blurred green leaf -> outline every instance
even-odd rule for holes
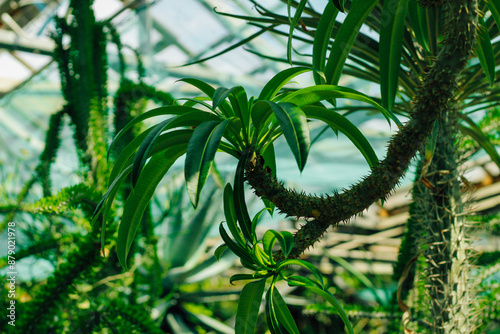
[[[290,64],[292,64],[292,46],[293,32],[296,26],[298,25],[301,18],[302,13],[308,1],[309,0],[300,0],[300,1],[297,6],[296,9],[294,16],[290,21],[289,35],[287,45],[287,58]],[[291,9],[290,2],[288,3],[289,19],[290,17],[290,7]]]
[[[352,7],[347,15],[335,37],[325,69],[326,82],[334,85],[338,83],[346,60],[349,54],[360,29],[366,18],[379,0],[358,0]]]
[[[181,66],[183,66],[183,67],[200,63],[214,58],[224,54],[239,47],[248,43],[252,40],[264,33],[274,28],[280,24],[273,24],[271,25],[263,28],[259,31],[244,39],[215,54],[204,58],[189,62]]]
[[[345,12],[345,10],[344,6],[345,0],[332,0],[332,2],[339,11],[344,12]]]
[[[281,100],[281,102],[290,102],[300,107],[307,105],[311,105],[321,101],[334,99],[337,98],[343,98],[356,100],[368,103],[377,109],[387,120],[390,125],[390,120],[393,120],[399,127],[403,125],[401,123],[398,119],[392,112],[387,110],[380,105],[368,96],[357,91],[349,88],[332,85],[317,85],[298,90],[288,95]]]
[[[482,17],[479,17],[478,40],[479,43],[476,44],[475,50],[479,60],[482,68],[489,83],[490,83],[490,87],[493,87],[495,80],[495,56],[490,38],[488,32],[488,28],[485,23]]]
[[[409,1],[408,14],[409,20],[416,39],[420,46],[423,47],[426,52],[430,52],[430,49],[428,39],[428,35],[427,31],[425,27],[426,26],[425,21],[426,23],[425,9],[418,5],[417,1]]]
[[[319,71],[323,72],[326,65],[326,57],[333,28],[335,24],[337,15],[339,11],[338,8],[333,1],[328,1],[321,17],[314,35],[312,58],[312,66]],[[314,74],[315,84],[321,84],[326,83],[324,79],[316,71]]]
[[[254,242],[255,240],[255,235],[252,235],[251,229],[252,223],[248,213],[248,211],[245,199],[244,188],[244,173],[247,161],[248,161],[250,152],[246,150],[241,156],[237,166],[234,182],[234,197],[235,213],[241,229],[243,234],[247,241]]]
[[[237,281],[246,280],[252,280],[266,278],[272,276],[272,273],[270,273],[266,271],[267,272],[256,272],[252,274],[236,274],[230,277],[230,283],[232,284]]]
[[[208,173],[226,128],[230,120],[228,119],[222,122],[212,121],[201,123],[195,130],[188,144],[185,165],[185,176],[188,194],[195,208],[198,204],[200,193],[208,177]]]

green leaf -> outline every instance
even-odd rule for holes
[[[239,257],[242,263],[248,268],[254,270],[259,270],[259,268],[253,264],[252,256],[248,248],[242,246],[232,241],[224,228],[222,222],[219,226],[219,231],[222,238],[225,243],[232,252]]]
[[[359,0],[354,3],[335,37],[325,69],[326,82],[333,84],[337,84],[339,80],[346,60],[349,54],[360,29],[366,18],[379,0]]]
[[[489,1],[485,1],[495,21],[497,26],[500,27],[500,0],[487,0]]]
[[[236,274],[230,277],[230,284],[232,284],[237,281],[246,280],[252,280],[264,278],[268,278],[268,277],[272,276],[272,273],[266,271],[264,272],[258,272],[251,274]]]
[[[382,103],[384,107],[391,111],[393,110],[395,99],[399,84],[399,75],[401,70],[400,66],[401,62],[403,43],[405,29],[406,17],[408,6],[408,0],[386,0],[384,3],[381,16],[380,45],[379,49],[380,69],[380,80]]]
[[[175,101],[187,101],[182,105],[185,106],[193,107],[199,104],[204,107],[208,110],[211,110],[215,112],[215,108],[211,105],[208,103],[203,101],[210,101],[212,100],[208,97],[204,96],[198,96],[200,97],[190,98],[180,98]]]
[[[363,155],[371,168],[375,167],[379,162],[377,155],[364,135],[360,132],[358,128],[345,117],[335,112],[322,107],[311,106],[307,106],[302,108],[308,118],[320,120],[327,124],[335,131],[339,131],[346,135],[350,140],[358,149]]]
[[[205,82],[198,79],[190,78],[184,78],[177,81],[185,82],[197,88],[204,93],[211,99],[213,100],[215,93],[216,89],[210,85]],[[220,101],[218,104],[219,107],[225,115],[231,115],[232,113],[229,106],[226,101]],[[212,109],[212,106],[207,108]]]
[[[284,277],[284,278],[288,283],[291,286],[300,286],[304,287],[305,286],[314,286],[319,288],[322,289],[322,286],[318,284],[319,283],[306,277],[293,275],[292,276]]]
[[[267,167],[271,169],[271,175],[275,178],[277,171],[275,153],[274,146],[272,142],[271,141],[268,145],[263,148],[262,157],[263,157],[265,162],[264,167]],[[269,212],[271,216],[273,216],[275,205],[269,200],[263,197],[261,197],[262,200],[266,208]]]
[[[479,145],[483,148],[490,157],[493,162],[500,168],[500,156],[495,148],[495,146],[490,142],[486,136],[481,130],[470,118],[468,122],[470,127],[465,126],[460,124],[460,131],[465,134],[470,136],[477,141]]]
[[[476,44],[475,50],[479,60],[482,68],[491,87],[493,87],[495,80],[495,56],[491,42],[488,32],[488,28],[485,23],[482,17],[479,17],[478,40],[480,42]]]
[[[197,88],[204,93],[209,97],[210,97],[212,100],[215,92],[215,88],[203,81],[198,79],[192,78],[184,78],[177,81],[181,82],[185,82]]]
[[[118,177],[114,178],[113,181],[105,193],[100,201],[97,205],[94,211],[92,219],[92,225],[93,225],[100,214],[103,208],[105,208],[106,203],[114,191],[115,188],[118,188],[122,181],[123,181],[124,177],[130,173],[132,167],[130,164],[128,167],[123,169]]]
[[[198,312],[194,313],[190,312],[183,308],[183,312],[185,312],[190,319],[195,319],[194,323],[195,322],[201,324],[204,328],[210,329],[210,333],[232,334],[234,333],[234,329],[223,322],[214,318]]]
[[[133,164],[132,177],[132,185],[135,186],[140,173],[144,166],[148,158],[150,152],[155,141],[171,122],[175,118],[170,118],[153,127],[152,131],[150,131],[140,146]]]
[[[263,267],[267,269],[272,269],[268,266],[272,265],[270,258],[267,253],[265,253],[259,245],[260,244],[255,244],[252,249],[252,251],[253,257],[260,266]]]
[[[211,56],[196,60],[183,65],[181,66],[187,66],[200,63],[214,58],[219,56],[248,43],[249,42],[262,34],[274,28],[280,24],[273,24],[271,25],[263,28],[259,31],[248,37],[238,42],[219,52]]]
[[[286,258],[293,248],[294,242],[293,236],[290,232],[286,231],[278,232],[271,229],[266,231],[263,237],[263,243],[265,252],[272,258],[272,249],[276,240],[279,242],[280,246],[285,257]]]
[[[287,231],[282,231],[281,234],[283,238],[283,244],[281,244],[282,250],[285,258],[288,256],[293,248],[294,244],[294,239],[293,234]]]
[[[416,39],[419,45],[423,47],[426,52],[430,52],[430,48],[428,40],[428,35],[427,31],[425,27],[426,26],[425,21],[425,9],[418,5],[416,1],[409,1],[408,14],[410,20],[410,24],[413,31]]]
[[[306,261],[297,259],[289,259],[284,261],[283,261],[278,265],[277,270],[278,271],[282,270],[285,267],[291,265],[296,265],[301,266],[309,270],[314,275],[317,280],[317,283],[322,287],[324,287],[323,277],[319,269],[310,263]]]
[[[282,71],[277,74],[270,80],[266,84],[259,95],[258,100],[272,100],[283,86],[286,84],[294,77],[305,72],[312,71],[312,69],[308,67],[291,67],[293,68],[286,69]]]
[[[214,206],[216,200],[214,198],[215,190],[213,187],[209,194],[203,200],[200,206],[194,211],[194,215],[188,219],[182,219],[182,211],[175,219],[180,216],[182,220],[183,233],[169,233],[170,247],[165,257],[172,268],[175,267],[189,266],[189,262],[195,263],[198,259],[205,252],[206,246],[203,241],[207,236],[212,228],[213,210],[211,210]],[[216,196],[218,205],[219,196]]]
[[[272,292],[273,294],[273,301],[275,313],[278,320],[281,325],[286,329],[288,333],[300,334],[299,330],[290,311],[283,298],[279,292],[275,287]]]
[[[309,0],[300,0],[300,1],[296,8],[296,11],[293,18],[290,22],[289,34],[288,38],[287,47],[287,58],[290,64],[292,64],[292,46],[293,32],[296,26],[298,25],[301,18],[302,13],[308,1]],[[288,7],[290,13],[290,4]]]
[[[305,286],[306,288],[315,293],[319,295],[328,301],[337,311],[339,315],[343,321],[346,327],[349,334],[354,334],[354,329],[353,331],[352,325],[349,320],[347,314],[341,305],[333,295],[329,292],[318,288],[313,286]]]
[[[302,171],[306,163],[310,145],[310,134],[306,116],[302,110],[297,106],[291,103],[281,103],[277,104],[273,102],[269,101],[271,107],[278,120],[289,146],[294,156],[300,171]]]
[[[265,209],[262,209],[256,214],[252,220],[252,228],[251,226],[252,235],[255,235],[256,233],[256,227],[258,223],[260,218],[263,213],[268,211],[268,208],[263,208]]]
[[[246,242],[244,238],[240,229],[237,224],[237,219],[234,202],[234,194],[230,183],[227,183],[224,189],[223,199],[224,203],[224,212],[227,224],[230,231],[232,235],[235,239],[241,246],[245,246]]]
[[[252,140],[252,144],[256,144],[258,140],[261,136],[269,130],[269,126],[274,116],[271,108],[267,101],[256,101],[251,109],[251,117],[254,130],[254,134]]]
[[[243,87],[237,86],[230,89],[229,94],[229,99],[231,103],[233,109],[236,116],[241,120],[242,124],[244,138],[248,143],[251,129],[249,103],[247,95]]]
[[[108,152],[108,158],[109,160],[109,155],[112,150],[121,137],[131,128],[136,124],[146,119],[159,116],[172,115],[180,115],[188,112],[197,111],[201,111],[195,108],[173,105],[169,105],[171,106],[166,106],[153,109],[145,113],[138,116],[131,121],[122,129],[119,132],[115,137],[110,145]]]
[[[276,233],[273,233],[272,230],[267,230],[263,236],[262,241],[264,249],[264,251],[268,254],[271,259],[272,262],[273,260],[272,251],[273,247],[277,240]]]
[[[122,219],[118,230],[117,249],[117,253],[120,264],[125,268],[127,267],[126,262],[128,254],[145,209],[149,203],[158,184],[173,164],[186,150],[185,145],[179,145],[166,150],[164,153],[153,156],[144,169],[144,172],[140,175],[136,186],[130,194],[125,203]]]
[[[192,108],[193,111],[168,119],[153,127],[153,128],[144,139],[136,155],[132,172],[132,182],[134,186],[140,173],[144,166],[155,143],[158,138],[164,131],[177,127],[182,127],[186,126],[191,127],[195,127],[203,122],[214,121],[218,122],[219,118],[215,115],[209,112],[206,112]]]
[[[222,255],[228,247],[226,244],[223,244],[218,247],[217,248],[214,253],[215,258],[219,261]]]
[[[101,232],[101,248],[104,249],[105,245],[106,231],[106,227],[108,218],[108,214],[112,203],[118,191],[126,176],[130,173],[132,169],[132,165],[127,166],[122,172],[111,184],[101,200],[98,204],[95,210],[93,218],[91,224],[93,227],[102,209],[103,209],[102,217]]]
[[[421,176],[425,176],[430,165],[432,161],[436,147],[439,130],[439,120],[436,120],[434,125],[433,130],[425,145],[424,154],[424,162],[421,173]]]
[[[257,281],[247,283],[243,288],[238,303],[235,322],[235,332],[239,334],[254,334],[255,329],[258,318],[259,310],[265,286],[266,279],[262,279]]]
[[[280,325],[277,318],[275,308],[273,301],[274,297],[273,290],[275,289],[274,284],[272,284],[266,294],[266,302],[265,306],[266,316],[268,327],[271,333],[272,334],[283,334],[285,333],[281,330]]]
[[[188,144],[185,165],[185,176],[188,194],[193,205],[196,207],[198,203],[200,193],[207,179],[209,170],[214,158],[225,130],[230,120],[228,119],[221,122],[213,121],[201,123],[195,130]]]
[[[352,264],[340,257],[336,256],[331,256],[327,251],[323,252],[331,259],[336,262],[349,272],[361,282],[364,286],[370,290],[379,304],[383,304],[383,302],[377,293],[375,285],[365,275],[355,268]]]
[[[344,12],[345,12],[345,8],[344,6],[345,0],[332,0],[332,2],[339,11]]]
[[[312,66],[319,71],[323,72],[326,65],[326,56],[328,49],[333,28],[339,11],[333,1],[328,1],[326,6],[320,19],[316,30],[314,36],[312,56]],[[315,84],[322,84],[326,82],[318,73],[314,73]]]
[[[318,85],[301,89],[290,94],[281,100],[281,102],[290,102],[300,107],[313,104],[325,100],[329,100],[337,98],[343,98],[361,101],[369,104],[376,108],[387,120],[390,125],[390,120],[392,120],[400,127],[403,125],[392,112],[387,110],[380,105],[368,96],[357,91],[349,88],[332,85]]]
[[[256,236],[252,235],[251,226],[252,228],[252,223],[248,213],[248,211],[245,199],[244,188],[244,173],[247,161],[248,161],[250,152],[249,151],[245,151],[240,158],[237,167],[235,175],[234,184],[234,198],[235,210],[236,216],[243,234],[247,241],[252,243],[256,240]]]
[[[213,96],[213,107],[211,107],[215,110],[219,107],[223,114],[225,118],[230,118],[235,116],[234,110],[231,108],[225,100],[228,96],[232,89],[228,89],[224,87],[221,87],[216,89]]]

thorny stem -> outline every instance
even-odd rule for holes
[[[387,197],[403,175],[411,160],[422,146],[432,129],[435,121],[443,116],[452,101],[458,77],[466,65],[474,45],[477,23],[477,9],[475,0],[447,0],[445,6],[447,15],[446,36],[436,60],[427,74],[414,100],[409,120],[390,141],[386,158],[373,168],[371,173],[358,183],[343,192],[318,197],[299,193],[294,190],[285,188],[283,184],[264,169],[264,160],[256,155],[246,163],[246,179],[258,195],[266,198],[275,204],[278,209],[288,216],[303,217],[310,220],[296,232],[294,239],[295,245],[288,258],[297,258],[323,235],[328,227],[347,220],[366,209],[374,202]],[[282,259],[282,254],[277,254],[278,260]]]

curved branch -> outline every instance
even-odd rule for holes
[[[403,175],[411,160],[422,146],[433,127],[434,122],[443,115],[453,101],[453,95],[456,89],[456,82],[460,73],[466,65],[474,45],[477,22],[477,8],[474,0],[448,0],[446,4],[448,21],[446,28],[447,34],[441,50],[417,94],[410,114],[411,118],[390,141],[386,158],[378,165],[361,181],[342,193],[318,197],[299,193],[286,187],[264,169],[264,159],[254,157],[247,162],[246,179],[253,188],[258,196],[262,196],[273,202],[279,210],[287,215],[312,219],[295,234],[295,246],[288,258],[296,258],[321,237],[328,227],[347,220],[366,209],[374,202],[387,197]]]

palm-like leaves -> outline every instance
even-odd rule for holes
[[[302,22],[289,30],[300,30],[311,38],[293,36],[297,42],[312,44],[312,63],[315,68],[325,72],[325,79],[315,74],[315,80],[318,85],[325,82],[336,84],[341,74],[351,75],[380,85],[381,93],[381,104],[390,111],[400,114],[407,114],[411,107],[410,103],[420,84],[422,76],[436,55],[443,27],[441,18],[442,8],[438,7],[423,8],[412,0],[389,0],[384,2],[369,0],[345,1],[348,14],[343,23],[335,20],[339,9],[335,1],[326,1],[323,13],[315,11],[312,7],[302,6],[302,2],[287,2],[296,8],[292,21],[289,17],[266,10],[263,6],[256,4],[258,11],[266,20],[259,18],[243,17],[253,24],[267,23],[270,32],[280,35],[288,35],[276,28]],[[465,110],[482,110],[500,105],[498,80],[495,67],[500,65],[500,57],[496,56],[500,48],[499,32],[498,25],[500,21],[500,0],[479,1],[479,8],[485,13],[484,18],[480,20],[479,36],[476,51],[477,60],[470,63],[463,73],[460,82],[460,94],[457,98],[459,105]],[[496,163],[500,158],[499,154],[483,141],[477,141]],[[477,138],[481,137],[478,129],[463,125],[464,134]],[[336,111],[351,112],[357,110],[366,110],[365,106],[341,106]],[[378,33],[378,38],[362,29],[363,25]],[[292,56],[289,52],[287,59],[273,59],[293,63]]]
[[[125,204],[123,217],[119,229],[117,250],[121,264],[125,266],[128,253],[144,211],[160,181],[179,157],[186,153],[185,168],[185,178],[189,196],[194,206],[198,204],[201,191],[206,181],[217,150],[242,160],[236,174],[237,178],[235,186],[236,194],[242,195],[243,173],[249,154],[256,153],[266,157],[268,166],[275,166],[273,141],[283,134],[301,171],[305,166],[310,146],[308,119],[324,121],[336,131],[341,131],[347,135],[366,158],[371,167],[377,164],[378,159],[365,137],[343,116],[329,110],[318,103],[322,101],[340,98],[354,99],[368,103],[381,112],[388,118],[398,122],[395,116],[365,95],[350,89],[328,85],[315,86],[299,90],[291,94],[281,94],[280,89],[295,76],[310,70],[304,67],[283,70],[266,84],[258,98],[248,98],[244,89],[239,86],[230,89],[213,87],[196,79],[184,79],[207,95],[201,100],[190,99],[182,105],[173,105],[154,109],[134,119],[117,135],[110,148],[114,145],[131,126],[147,119],[160,116],[168,118],[146,130],[128,144],[118,157],[110,178],[110,187],[96,210],[95,221],[100,213],[104,213],[103,226],[105,230],[107,213],[120,185],[130,172],[134,187]],[[251,224],[249,217],[241,216],[240,212],[246,212],[245,198],[237,198],[235,215],[243,223],[242,230],[246,238],[251,238]]]

